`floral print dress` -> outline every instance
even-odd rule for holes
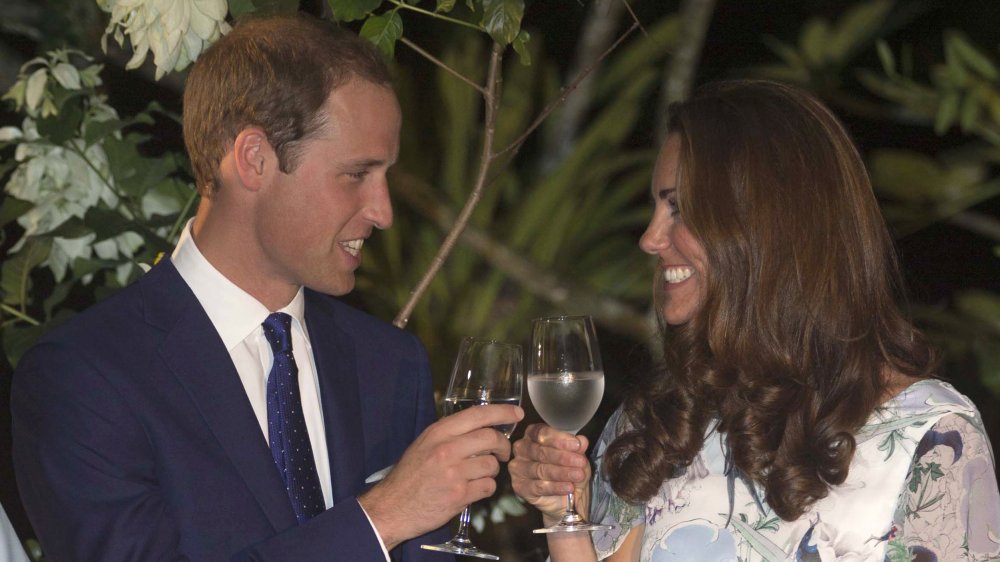
[[[640,562],[759,562],[844,562],[1000,560],[1000,499],[989,442],[974,404],[945,382],[923,379],[877,409],[856,436],[857,447],[847,479],[795,521],[783,521],[765,504],[763,490],[736,470],[729,470],[724,437],[711,428],[701,451],[682,476],[665,481],[657,494],[644,505],[629,504],[616,496],[599,468],[604,452],[624,425],[621,409],[612,416],[594,450],[595,478],[592,487],[591,519],[612,526],[612,530],[592,533],[595,548],[602,559],[617,551],[629,530],[642,526]]]

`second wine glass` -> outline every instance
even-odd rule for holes
[[[507,404],[520,405],[523,381],[523,366],[521,346],[487,339],[469,337],[464,339],[461,343],[444,401],[444,414],[450,415],[470,407],[488,404]],[[445,543],[434,545],[420,545],[424,549],[494,560],[499,560],[498,556],[484,551],[475,546],[469,538],[468,530],[470,517],[470,509],[467,505],[459,517],[459,527],[455,536]],[[494,428],[509,438],[514,429],[515,423]]]
[[[560,316],[540,318],[533,321],[527,380],[529,395],[536,410],[545,422],[556,429],[576,435],[596,413],[604,392],[604,373],[594,325],[590,316]],[[602,530],[611,527],[590,523],[575,510],[575,495],[571,491],[567,498],[567,508],[561,520],[553,526],[534,530],[535,533],[547,533]]]

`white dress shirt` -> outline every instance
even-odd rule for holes
[[[268,440],[266,384],[273,360],[272,350],[263,333],[262,323],[271,313],[268,308],[230,281],[207,260],[197,247],[191,234],[192,219],[185,228],[171,257],[174,266],[193,292],[219,334],[235,366],[255,414],[264,438]],[[327,510],[333,505],[331,477],[317,372],[311,344],[304,317],[304,293],[301,286],[293,300],[279,311],[289,314],[292,319],[292,348],[298,372],[302,409]],[[389,556],[381,537],[372,526],[388,562]]]
[[[0,562],[28,562],[28,558],[2,506],[0,506]]]

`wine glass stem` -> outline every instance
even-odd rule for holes
[[[470,520],[470,507],[466,506],[460,515],[459,520],[459,526],[456,534],[452,541],[463,544],[471,544],[468,534],[468,528]]]
[[[573,518],[578,515],[575,508],[575,497],[574,492],[569,492],[567,495],[567,507],[565,515],[566,518]]]

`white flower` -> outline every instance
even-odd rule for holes
[[[17,81],[3,97],[13,101],[18,110],[23,110],[33,118],[44,118],[58,114],[59,109],[55,104],[56,97],[53,91],[53,85],[58,85],[64,90],[75,91],[93,88],[101,84],[99,73],[102,65],[90,65],[82,71],[69,62],[72,56],[88,62],[93,59],[80,51],[68,49],[57,49],[47,53],[45,57],[35,57],[21,66]]]
[[[81,138],[68,141],[69,147],[41,143],[32,118],[26,118],[22,127],[23,139],[15,151],[15,159],[22,164],[11,174],[5,190],[16,198],[33,203],[34,207],[18,218],[18,222],[25,230],[25,237],[52,231],[71,217],[83,218],[87,210],[101,202],[113,208],[117,205],[118,200],[109,183],[113,183],[104,149],[98,144],[87,147]],[[81,153],[86,156],[86,161],[81,157]]]
[[[225,21],[228,10],[227,0],[98,0],[98,6],[112,15],[101,45],[106,49],[107,35],[113,35],[118,45],[124,45],[125,35],[129,37],[133,51],[133,55],[126,66],[127,70],[137,68],[143,63],[148,52],[152,51],[158,79],[168,72],[186,68],[210,44],[229,31],[230,27]]]

